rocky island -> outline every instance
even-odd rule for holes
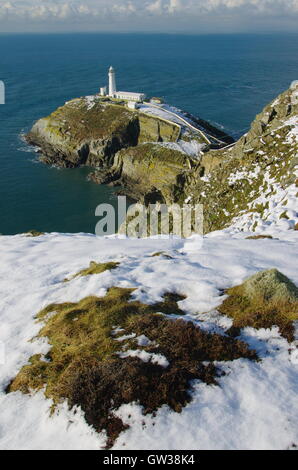
[[[296,179],[293,169],[297,163],[297,141],[295,137],[298,107],[297,100],[297,83],[264,108],[253,122],[249,131],[236,142],[229,136],[203,120],[164,104],[157,106],[150,103],[142,103],[135,109],[129,109],[125,101],[97,95],[71,100],[48,116],[37,121],[26,137],[28,142],[39,147],[42,161],[48,164],[71,168],[84,165],[94,168],[89,178],[100,184],[119,185],[123,193],[138,201],[147,203],[164,202],[168,204],[189,202],[204,204],[205,233],[227,227],[235,217],[250,214],[249,220],[255,228],[269,206],[265,196],[277,191],[276,184],[282,187],[293,184]],[[284,217],[288,218],[285,204]]]

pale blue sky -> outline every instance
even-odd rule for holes
[[[283,31],[298,32],[298,0],[13,0],[9,1],[0,0],[0,32],[45,31],[122,31],[130,32],[140,31],[206,33],[227,32],[254,32]]]

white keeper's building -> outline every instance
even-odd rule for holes
[[[108,96],[112,98],[121,99],[131,102],[142,102],[146,97],[147,96],[143,93],[128,92],[122,91],[117,91],[116,84],[116,80],[115,71],[113,67],[111,66],[108,73],[109,79],[109,86],[108,95],[107,92],[107,88],[105,87],[100,88],[100,95],[104,96]]]

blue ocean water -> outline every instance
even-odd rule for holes
[[[256,113],[262,110],[263,106],[290,85],[291,81],[298,79],[298,35],[211,35],[201,36],[130,34],[125,35],[109,34],[55,34],[49,35],[0,35],[0,79],[6,84],[6,104],[0,106],[0,233],[11,234],[34,229],[45,231],[78,232],[94,232],[96,221],[94,213],[96,206],[102,202],[115,202],[114,190],[85,181],[89,169],[60,170],[37,163],[36,154],[21,141],[20,135],[29,130],[35,120],[48,114],[67,100],[79,96],[93,94],[107,81],[107,67],[112,64],[116,68],[118,88],[134,91],[143,91],[150,95],[163,96],[170,103],[221,126],[235,137],[245,132]]]

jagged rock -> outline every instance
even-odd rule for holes
[[[125,149],[118,152],[114,160],[114,165],[110,168],[95,172],[93,178],[99,178],[99,181],[111,182],[116,180],[124,189],[124,193],[138,201],[145,202],[145,204],[159,202],[171,204],[180,200],[183,193],[183,188],[185,180],[197,163],[189,156],[181,152],[163,146],[159,144],[147,143],[138,146]]]
[[[298,106],[297,93],[298,85],[283,93],[263,110],[256,118],[247,134],[240,138],[234,146],[226,149],[211,151],[204,154],[198,167],[194,171],[184,187],[184,194],[194,203],[202,203],[204,207],[204,220],[205,232],[221,229],[230,225],[234,218],[245,213],[257,213],[262,216],[267,208],[266,201],[258,203],[255,202],[259,197],[276,191],[275,185],[286,187],[295,182],[294,168],[298,162],[298,140],[293,129],[298,126]]]

